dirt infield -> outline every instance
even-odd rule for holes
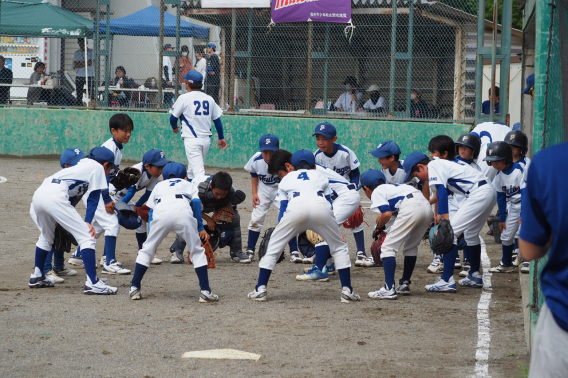
[[[352,268],[353,289],[363,298],[359,303],[343,304],[339,301],[341,289],[337,275],[326,283],[297,282],[294,278],[306,265],[289,263],[288,259],[276,266],[268,288],[269,300],[264,303],[251,302],[245,295],[255,287],[259,263],[239,264],[230,261],[227,247],[217,252],[217,268],[209,270],[211,286],[220,299],[217,304],[199,304],[197,279],[191,266],[169,264],[169,247],[174,238],[172,233],[156,252],[165,262],[149,269],[143,282],[143,301],[130,301],[127,293],[132,276],[109,276],[106,282],[119,288],[116,296],[83,296],[84,270],[53,288],[33,290],[26,286],[34,264],[34,250],[38,232],[28,213],[32,195],[43,179],[59,169],[58,160],[1,158],[0,174],[9,181],[0,184],[1,227],[0,280],[0,320],[2,327],[0,342],[0,375],[15,377],[214,377],[316,376],[335,377],[458,377],[475,376],[475,355],[478,338],[477,310],[481,289],[458,288],[457,294],[427,293],[423,285],[433,283],[438,277],[425,272],[433,257],[425,241],[421,245],[411,287],[412,295],[393,301],[379,301],[368,298],[366,293],[382,287],[384,276],[382,268]],[[522,377],[528,358],[524,337],[519,278],[517,274],[493,274],[492,295],[489,309],[490,335],[488,371],[492,377]],[[259,361],[237,360],[181,359],[182,353],[189,351],[225,348],[235,349],[262,355]],[[243,170],[231,170],[234,186],[246,192],[248,197],[240,208],[244,246],[252,207],[249,175]],[[133,231],[122,229],[117,244],[117,256],[125,268],[133,270],[138,247]],[[493,266],[500,258],[500,246],[485,234],[485,228],[482,233]],[[356,249],[351,232],[344,230],[353,261]],[[277,213],[273,207],[264,226],[276,225]],[[371,225],[376,215],[367,210],[365,219]],[[102,254],[104,243],[102,239],[97,245],[97,258]],[[399,257],[396,279],[401,277],[402,265]],[[364,235],[369,246],[371,229],[367,227]]]

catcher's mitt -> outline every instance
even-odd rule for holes
[[[359,206],[355,213],[354,213],[343,223],[343,227],[349,229],[353,229],[361,225],[364,221],[364,213],[361,205],[359,205]]]
[[[235,216],[234,210],[233,209],[231,205],[226,205],[226,206],[216,209],[212,216],[212,219],[216,222],[232,222],[232,220]]]
[[[56,225],[54,237],[53,248],[58,251],[69,252],[71,251],[71,245],[79,246],[76,240],[71,233],[70,233],[57,223]]]
[[[383,243],[386,238],[387,234],[383,231],[382,231],[377,235],[377,239],[374,240],[371,245],[370,251],[374,261],[376,265],[382,266],[382,260],[380,256],[381,254],[381,248]]]
[[[141,176],[141,172],[137,169],[132,167],[128,167],[121,170],[119,170],[111,181],[111,183],[116,187],[116,191],[120,191],[126,188],[128,188],[137,183]]]
[[[259,261],[263,258],[267,251],[268,246],[270,239],[271,236],[275,228],[271,227],[271,228],[267,229],[264,234],[258,250]],[[283,250],[280,255],[277,261],[278,264],[284,260],[284,250]]]
[[[454,240],[454,234],[449,220],[443,219],[439,222],[437,230],[432,241],[432,249],[436,254],[441,255],[445,254],[451,250]]]
[[[150,221],[149,220],[149,213],[151,209],[148,206],[144,205],[140,207],[136,211],[140,218],[146,222]]]
[[[319,243],[324,241],[324,239],[318,234],[311,230],[307,230],[306,233],[306,235],[308,239],[311,243],[315,245]]]

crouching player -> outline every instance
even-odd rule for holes
[[[380,213],[376,227],[380,229],[384,227],[391,218],[394,213],[398,213],[394,222],[381,247],[381,255],[385,276],[385,286],[376,291],[368,293],[369,297],[377,299],[397,299],[397,294],[405,295],[410,294],[411,277],[417,260],[418,246],[431,222],[432,216],[431,206],[422,193],[410,185],[386,184],[386,176],[380,170],[370,169],[361,175],[361,185],[366,195],[371,201],[371,211]],[[399,282],[399,286],[395,288],[395,274],[396,264],[395,255],[403,244],[404,267],[402,277]]]
[[[190,247],[190,259],[194,265],[201,291],[199,301],[200,303],[214,302],[218,300],[218,296],[212,293],[209,284],[205,251],[201,244],[200,238],[206,240],[210,237],[204,229],[201,216],[202,207],[198,195],[196,187],[187,181],[187,171],[184,164],[173,162],[164,167],[162,173],[164,180],[156,185],[146,204],[152,209],[149,224],[149,236],[138,253],[134,274],[130,290],[130,299],[135,300],[141,299],[141,281],[145,273],[154,257],[156,249],[169,232],[173,231],[182,237]]]

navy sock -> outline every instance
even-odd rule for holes
[[[248,237],[247,246],[247,250],[250,250],[255,251],[256,245],[260,236],[260,232],[249,230]]]
[[[446,253],[443,257],[444,268],[443,272],[441,276],[447,283],[452,276],[453,276],[454,272],[454,267],[456,258],[458,255],[458,248],[456,244],[454,244],[448,253]]]
[[[519,247],[518,246],[518,238],[515,238],[514,241],[514,248],[516,251]]]
[[[54,251],[53,247],[47,254],[46,257],[43,269],[43,274],[47,274],[49,271],[53,269],[52,262]]]
[[[258,280],[257,284],[258,285],[254,288],[258,290],[259,287],[264,285],[266,288],[271,274],[272,272],[271,270],[263,268],[260,268]]]
[[[141,287],[141,281],[148,268],[142,264],[136,263],[133,277],[131,285],[140,289]]]
[[[76,253],[75,257],[80,259],[81,257],[82,259],[81,249],[79,246],[76,251]]]
[[[288,244],[289,246],[290,252],[296,251],[300,250],[298,248],[298,244],[297,237],[294,237],[294,238],[290,240]]]
[[[350,268],[346,268],[342,269],[339,269],[338,272],[340,280],[342,287],[348,287],[352,292],[353,290],[351,283]]]
[[[142,249],[144,243],[147,239],[147,233],[135,233],[136,238],[138,243],[138,248],[139,250]],[[106,237],[105,239],[105,244],[106,242]]]
[[[328,245],[324,245],[320,246],[315,247],[315,264],[318,269],[323,270],[323,269],[326,265],[328,260],[331,256],[330,249]]]
[[[90,248],[82,250],[82,255],[85,269],[86,273],[90,280],[93,285],[98,281],[96,270],[96,263],[95,250]]]
[[[205,265],[198,268],[195,268],[195,271],[198,277],[200,288],[203,291],[207,291],[211,292],[211,289],[209,285],[208,274],[207,269],[207,265]]]
[[[469,253],[468,246],[466,246],[463,250],[464,261],[465,263],[469,263],[470,261],[469,257]]]
[[[481,266],[481,244],[477,244],[479,245],[471,245],[467,246],[467,250],[469,257],[469,261],[471,268],[470,266],[469,273],[470,275],[476,272],[479,272],[479,270]]]
[[[401,284],[405,281],[411,281],[411,277],[416,264],[417,258],[417,256],[405,256],[404,259],[404,264],[402,277],[400,281],[400,285]]]
[[[42,270],[44,269],[49,251],[45,250],[42,249],[36,246],[35,257],[35,267],[45,274],[46,273]]]
[[[502,260],[503,264],[507,265],[511,265],[512,263],[512,257],[514,248],[514,244],[508,246],[502,245]]]
[[[53,252],[53,264],[54,268],[58,269],[62,269],[65,267],[64,260],[64,253],[63,251],[59,251],[54,249]]]
[[[353,237],[354,236],[357,248],[357,252],[362,252],[366,255],[365,249],[364,234],[363,229],[362,231],[355,233],[353,233]]]
[[[116,243],[117,237],[111,236],[106,236],[105,234],[105,242],[104,253],[106,257],[106,264],[109,265],[112,260],[116,260]]]
[[[395,280],[396,261],[395,257],[387,257],[382,259],[383,263],[383,267],[385,276],[385,283],[387,287],[389,290],[393,287]]]

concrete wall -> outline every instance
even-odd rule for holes
[[[69,147],[79,147],[87,153],[91,148],[101,144],[111,136],[108,126],[108,119],[116,112],[70,109],[0,108],[0,155],[27,156],[57,155]],[[280,137],[280,147],[292,151],[302,148],[317,150],[312,134],[316,124],[326,119],[224,115],[222,119],[229,148],[223,152],[216,148],[217,140],[216,135],[212,140],[212,148],[206,158],[206,165],[223,168],[241,168],[257,150],[259,137],[269,132]],[[339,142],[353,149],[361,161],[363,170],[378,166],[378,162],[367,152],[384,140],[392,139],[400,145],[403,157],[415,150],[426,151],[430,137],[444,133],[455,139],[461,134],[470,130],[470,125],[460,124],[335,119],[331,121],[338,130]],[[154,148],[162,149],[169,159],[187,163],[183,143],[179,135],[173,133],[169,124],[169,114],[162,112],[127,112],[134,121],[135,128],[129,143],[124,147],[123,154],[125,160],[140,160],[145,151]]]

